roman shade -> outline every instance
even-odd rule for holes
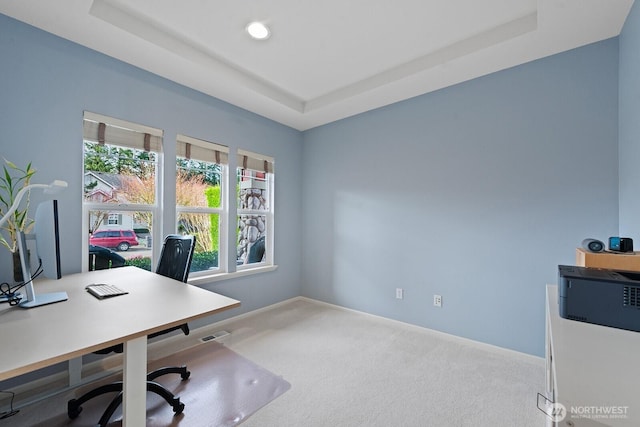
[[[177,135],[177,147],[176,155],[187,159],[220,164],[228,164],[228,158],[229,148],[225,146],[194,138],[182,135]]]
[[[162,143],[163,131],[153,128],[99,115],[95,113],[85,112],[83,123],[83,140],[104,145],[105,144],[147,151],[158,152],[162,152]]]
[[[274,159],[271,157],[239,149],[237,156],[237,165],[239,168],[248,169],[268,173],[274,173]]]

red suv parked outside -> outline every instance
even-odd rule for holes
[[[92,245],[110,248],[114,248],[119,251],[127,251],[130,247],[140,245],[133,230],[100,230],[95,232],[94,232],[90,238],[90,244]]]

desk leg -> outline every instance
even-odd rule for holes
[[[144,426],[146,422],[146,379],[147,357],[147,337],[143,336],[124,343],[124,355],[123,388],[124,392],[123,401],[123,427],[132,426]]]
[[[68,378],[69,386],[73,387],[79,385],[82,380],[82,356],[68,360]]]

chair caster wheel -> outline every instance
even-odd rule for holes
[[[178,397],[176,404],[173,404],[174,417],[180,414],[184,411],[185,405],[185,404],[180,402]]]
[[[181,374],[182,381],[183,380],[185,380],[189,378],[191,373],[190,371],[187,371]]]
[[[83,409],[82,407],[77,405],[76,403],[76,399],[71,399],[68,403],[68,408],[67,412],[68,416],[70,419],[74,419],[78,417],[82,411]]]

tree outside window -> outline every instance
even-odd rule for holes
[[[86,222],[87,252],[89,269],[109,267],[109,263],[96,262],[97,258],[110,253],[103,248],[118,253],[112,257],[125,258],[128,265],[133,265],[152,270],[153,250],[151,232],[158,211],[157,200],[157,175],[159,156],[162,149],[162,131],[133,123],[85,112],[83,124],[84,170],[84,182],[83,215]],[[97,231],[120,231],[123,237],[121,242],[115,237],[111,239],[100,239],[92,237]],[[130,236],[133,230],[147,230],[143,235]]]
[[[224,250],[226,239],[221,239],[221,230],[226,229],[225,224],[223,196],[223,190],[226,184],[226,168],[228,157],[228,147],[178,134],[177,143],[176,176],[177,221],[177,232],[181,234],[191,234],[196,236],[196,248],[191,268],[194,277],[224,270],[225,263],[220,258],[228,251]]]

